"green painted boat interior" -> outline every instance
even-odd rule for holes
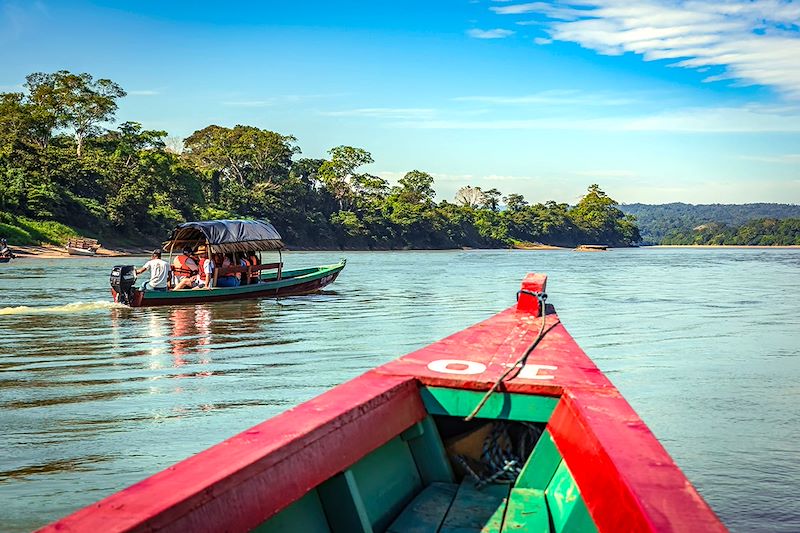
[[[464,419],[482,399],[484,393],[472,391],[434,387],[420,387],[420,395],[428,413],[427,417],[349,467],[321,484],[255,529],[260,533],[296,531],[313,532],[409,532],[424,533],[512,532],[591,532],[596,530],[571,473],[545,426],[559,398],[497,392],[493,394],[475,418],[467,423]],[[510,435],[537,434],[539,439],[529,442],[524,463],[517,477],[501,483],[480,483],[466,470],[484,452],[486,437],[502,427],[506,445],[513,446]]]

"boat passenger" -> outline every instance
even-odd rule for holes
[[[214,262],[206,255],[199,261],[199,271],[193,286],[194,289],[211,288],[213,287],[213,282]]]
[[[15,258],[14,254],[13,254],[8,246],[6,238],[0,238],[0,257],[4,257]]]
[[[181,255],[175,257],[172,268],[174,276],[174,290],[192,287],[196,279],[199,269],[197,262],[193,256],[192,258],[193,251],[191,247],[185,247]]]
[[[258,257],[255,252],[251,252],[248,257],[248,262],[254,269],[251,273],[250,283],[256,283],[260,281],[260,276],[259,271],[255,269],[259,264],[260,266],[260,261]]]
[[[216,287],[235,287],[239,285],[239,281],[233,272],[222,276],[218,275],[216,282]],[[224,255],[218,252],[214,257],[215,268],[227,268],[232,266],[232,262],[228,255]]]
[[[144,264],[143,267],[135,271],[137,275],[149,270],[150,272],[150,279],[142,285],[142,290],[166,291],[168,287],[169,266],[167,262],[161,259],[161,249],[155,249],[151,255],[151,259]]]
[[[250,283],[250,279],[246,271],[237,275],[242,285],[246,285]],[[250,266],[250,264],[248,260],[243,253],[239,258],[238,263],[240,267],[246,268]]]

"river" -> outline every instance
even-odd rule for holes
[[[114,263],[143,263],[143,258],[16,260],[0,268],[0,531],[31,530],[124,487],[382,363],[469,326],[511,305],[525,272],[547,272],[549,299],[572,335],[625,396],[728,527],[735,531],[800,531],[800,408],[800,249],[699,249],[641,248],[592,253],[562,251],[290,252],[283,257],[288,268],[333,263],[342,255],[349,261],[339,279],[319,295],[169,308],[125,309],[110,303],[107,277]]]

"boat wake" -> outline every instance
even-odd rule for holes
[[[0,307],[0,316],[13,315],[48,314],[63,314],[80,313],[108,309],[127,309],[128,307],[122,304],[104,301],[96,301],[92,302],[80,302],[63,305],[53,306],[30,306]]]

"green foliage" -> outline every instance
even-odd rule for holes
[[[54,221],[38,221],[0,211],[0,237],[6,238],[10,244],[23,245],[36,245],[46,243],[60,245],[65,243],[68,238],[78,235],[76,231],[70,227]]]
[[[0,94],[0,208],[16,218],[1,223],[13,241],[56,240],[72,229],[62,226],[36,228],[44,220],[64,222],[96,237],[130,241],[160,241],[174,225],[192,219],[257,218],[275,221],[289,244],[313,247],[410,248],[492,247],[509,246],[515,240],[568,245],[593,242],[624,246],[639,239],[636,225],[595,185],[575,208],[553,202],[529,205],[520,194],[507,194],[503,210],[500,190],[466,186],[459,191],[455,202],[435,202],[434,177],[420,169],[407,172],[393,188],[386,180],[363,170],[375,160],[363,147],[339,146],[330,149],[328,159],[295,158],[300,151],[293,136],[245,125],[228,128],[211,124],[187,137],[181,155],[166,149],[166,131],[145,130],[140,123],[128,121],[109,131],[98,126],[112,119],[124,90],[112,81],[63,71],[54,73],[34,73],[26,78],[26,92]]]
[[[800,205],[765,203],[756,203],[735,205],[713,204],[704,204],[696,205],[680,203],[670,203],[659,205],[633,204],[619,206],[623,212],[635,216],[642,235],[643,242],[649,244],[667,243],[665,239],[668,235],[692,233],[693,228],[706,224],[718,223],[730,226],[739,226],[753,220],[767,218],[777,219],[800,218]],[[674,239],[670,236],[670,242]]]
[[[672,245],[757,245],[764,246],[783,245],[800,245],[800,218],[789,218],[781,220],[769,218],[762,218],[749,221],[739,226],[731,226],[720,223],[713,223],[703,224],[690,230],[673,231],[663,238],[662,243]]]

